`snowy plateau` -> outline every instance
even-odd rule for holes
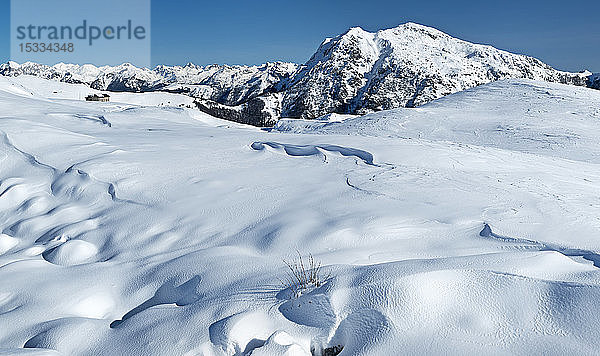
[[[560,73],[532,59],[462,42],[461,53],[476,53],[466,60],[454,62],[456,40],[436,32],[431,41],[448,41],[448,61],[431,62],[430,73],[405,73],[406,68],[422,68],[418,57],[402,58],[394,31],[420,32],[424,28],[411,24],[373,34],[356,29],[326,42],[305,66],[279,63],[224,72],[226,67],[213,68],[212,84],[183,72],[205,73],[190,66],[149,70],[123,66],[152,82],[161,69],[174,77],[169,90],[139,89],[110,91],[111,102],[85,102],[84,96],[110,89],[110,83],[131,83],[107,67],[60,65],[53,67],[8,63],[0,80],[0,355],[204,355],[208,356],[313,355],[600,355],[600,92],[586,85],[599,82],[591,73]],[[200,96],[216,105],[234,107],[265,96],[277,101],[283,114],[267,129],[210,116],[196,107]],[[283,261],[297,261],[298,254],[322,263],[320,282],[297,291],[286,282],[290,269]],[[336,49],[351,34],[377,46],[363,48],[337,72],[330,58],[354,52]],[[220,90],[228,79],[253,77],[253,84]],[[531,74],[513,73],[514,66],[488,66],[483,59],[509,62]],[[436,72],[439,80],[406,82],[407,78]]]

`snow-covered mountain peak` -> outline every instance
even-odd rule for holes
[[[420,24],[412,22],[406,22],[408,23],[401,24],[395,27],[388,29],[384,29],[377,32],[378,33],[392,33],[399,34],[406,33],[410,32],[423,34],[432,37],[452,37],[447,34],[435,28]]]
[[[188,68],[197,70],[202,68],[202,67],[190,62],[188,62],[184,67],[184,68]]]
[[[364,57],[368,60],[371,60],[378,56],[378,50],[375,44],[375,34],[366,31],[359,27],[353,27],[346,32],[334,38],[328,39],[323,42],[318,49],[305,66],[310,68],[320,62],[324,62],[336,57],[343,60],[352,59],[359,59]]]
[[[356,27],[351,27],[350,29],[340,36],[341,37],[346,37],[351,36],[360,37],[369,36],[373,34],[365,30],[362,27],[358,26],[354,26]]]
[[[558,71],[534,58],[510,53],[490,46],[470,43],[453,37],[434,28],[414,23],[406,23],[393,28],[372,33],[356,26],[334,39],[323,42],[314,55],[294,77],[292,87],[283,94],[282,112],[285,117],[314,118],[333,112],[343,114],[355,114],[407,106],[411,107],[421,105],[442,96],[500,79],[513,78],[526,78],[586,86],[587,79],[585,75]]]

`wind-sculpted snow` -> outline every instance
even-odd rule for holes
[[[521,244],[529,244],[532,248],[536,248],[542,251],[553,251],[571,257],[578,257],[591,262],[595,267],[600,268],[600,254],[593,251],[577,249],[575,248],[566,248],[556,244],[533,241],[516,237],[509,237],[500,235],[493,232],[490,226],[486,223],[480,234],[482,237],[499,239],[505,241],[513,242]]]
[[[186,94],[196,99],[196,106],[205,113],[225,119],[261,127],[271,127],[281,118],[314,119],[331,113],[346,114],[358,114],[403,107],[419,106],[441,97],[501,79],[521,78],[599,88],[597,77],[588,72],[570,73],[554,69],[537,59],[500,50],[490,46],[470,43],[450,36],[436,29],[412,23],[407,23],[397,27],[372,33],[356,27],[336,37],[325,40],[304,65],[280,62],[267,63],[259,66],[221,65],[198,66],[191,63],[185,66],[158,66],[154,69],[138,68],[128,63],[113,67],[80,66],[69,64],[47,66],[34,63],[19,64],[12,62],[0,65],[0,75],[7,76],[31,75],[71,83],[85,83],[98,90],[142,92],[163,91]]]
[[[373,160],[373,155],[370,153],[362,150],[334,145],[304,145],[282,144],[274,142],[255,142],[251,144],[251,148],[255,150],[263,150],[266,148],[279,152],[283,152],[288,155],[293,156],[312,156],[317,155],[322,156],[324,161],[327,161],[326,152],[337,153],[343,156],[353,156],[361,160],[368,165],[374,165]]]
[[[146,93],[118,95],[109,103],[88,103],[77,98],[83,86],[20,76],[0,79],[0,355],[293,355],[500,354],[537,355],[596,354],[600,346],[600,275],[598,255],[600,248],[600,174],[596,153],[600,152],[596,124],[596,91],[571,86],[523,80],[499,82],[438,100],[420,108],[388,111],[359,117],[334,117],[315,126],[288,123],[286,133],[230,123],[181,106],[175,94]],[[295,295],[293,286],[284,284],[289,270],[282,260],[291,261],[299,255],[310,255],[323,264],[322,283]]]

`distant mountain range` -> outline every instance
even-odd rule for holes
[[[302,65],[280,62],[267,63],[259,66],[223,65],[198,66],[193,64],[182,66],[158,66],[154,69],[138,68],[130,64],[99,67],[88,65],[58,64],[51,66],[28,62],[23,64],[11,62],[0,65],[0,76],[33,75],[48,79],[71,83],[82,83],[99,90],[140,92],[153,91],[164,91],[180,93],[194,97],[199,109],[217,117],[258,126],[272,126],[281,117],[312,119],[331,113],[360,114],[393,108],[418,106],[443,96],[497,80],[509,78],[523,78],[583,86],[600,89],[600,76],[588,72],[574,73],[559,71],[535,58],[506,52],[487,45],[473,44],[450,36],[436,29],[412,23],[407,23],[397,27],[372,33],[356,27],[339,36],[325,40],[308,62]]]

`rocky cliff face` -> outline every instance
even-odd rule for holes
[[[599,89],[600,89],[600,73],[596,73],[588,77],[588,83],[587,83],[590,88]]]
[[[0,66],[0,75],[16,76],[26,74],[72,83],[85,83],[96,89],[114,91],[167,91],[185,94],[196,98],[198,108],[212,115],[239,122],[260,126],[270,126],[281,117],[313,119],[330,113],[349,114],[360,114],[393,108],[418,106],[446,95],[500,79],[521,78],[600,88],[600,77],[589,73],[569,73],[556,70],[537,59],[500,50],[490,46],[474,44],[452,37],[436,29],[412,23],[407,23],[391,29],[371,33],[356,27],[337,37],[325,40],[306,64],[300,66],[290,63],[277,62],[254,66],[209,65],[204,67],[191,64],[184,66],[158,66],[152,70],[127,64],[111,67],[82,66],[66,64],[48,66],[32,63],[19,64],[9,62]]]
[[[281,116],[281,93],[273,93],[253,98],[241,104],[234,106],[225,105],[211,100],[207,100],[197,99],[195,102],[198,109],[212,116],[221,118],[245,124],[262,127],[270,127],[275,125]]]
[[[294,76],[286,88],[282,104],[284,117],[316,118],[328,113],[346,113],[354,111],[353,100],[369,82],[369,73],[380,56],[380,51],[374,41],[375,35],[364,31],[359,28],[353,28],[343,35],[333,39],[326,39],[311,58]]]

